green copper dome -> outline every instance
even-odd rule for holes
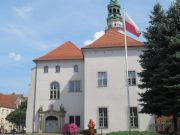
[[[109,2],[108,7],[112,7],[117,6],[115,7],[120,7],[120,5],[118,1],[119,0],[110,0],[110,4]]]
[[[110,3],[108,5],[108,13],[109,11],[107,19],[119,19],[121,17],[120,10],[120,5],[118,1],[119,0],[110,0]]]

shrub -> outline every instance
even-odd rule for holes
[[[77,134],[78,132],[78,128],[76,124],[72,123],[73,124],[65,124],[63,128],[63,133],[66,135]]]

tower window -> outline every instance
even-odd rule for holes
[[[113,10],[109,9],[109,13],[112,13],[112,11]]]
[[[118,8],[117,11],[119,13],[120,13]]]
[[[113,12],[114,13],[116,13],[116,9],[114,7]]]

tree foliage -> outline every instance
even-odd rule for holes
[[[147,41],[145,44],[145,48],[144,53],[139,57],[141,58],[140,63],[144,70],[139,74],[141,78],[142,83],[138,86],[142,89],[146,89],[146,91],[140,94],[141,98],[139,100],[143,108],[142,107],[141,113],[154,114],[160,116],[164,115],[165,116],[174,116],[175,128],[177,123],[176,122],[178,114],[180,111],[180,103],[178,100],[180,97],[180,59],[179,55],[180,49],[180,0],[175,1],[171,6],[166,13],[158,2],[156,5],[155,5],[150,17],[150,25],[144,35]]]
[[[26,115],[27,101],[23,102],[22,102],[20,106],[16,109],[14,109],[16,110],[12,112],[6,117],[6,121],[7,120],[10,122],[15,124],[19,126],[25,123]]]
[[[143,55],[140,56],[141,59],[140,62],[141,65],[144,70],[140,73],[138,74],[140,75],[142,84],[139,85],[140,88],[148,90],[143,93],[140,94],[141,98],[140,100],[142,103],[143,109],[140,111],[143,113],[147,113],[151,114],[162,115],[162,111],[163,109],[160,101],[164,101],[164,97],[160,95],[164,89],[162,85],[162,81],[161,77],[166,74],[165,73],[159,74],[160,62],[161,64],[162,59],[164,59],[165,55],[163,52],[163,48],[168,45],[168,40],[165,35],[167,35],[166,18],[165,12],[162,8],[160,4],[159,3],[155,5],[150,17],[150,25],[148,29],[147,27],[147,31],[144,35],[147,41],[145,44],[146,49],[144,51]]]

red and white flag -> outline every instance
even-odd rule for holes
[[[139,37],[141,34],[140,30],[136,24],[134,22],[128,15],[129,14],[125,13],[125,20],[126,30],[131,33]]]

